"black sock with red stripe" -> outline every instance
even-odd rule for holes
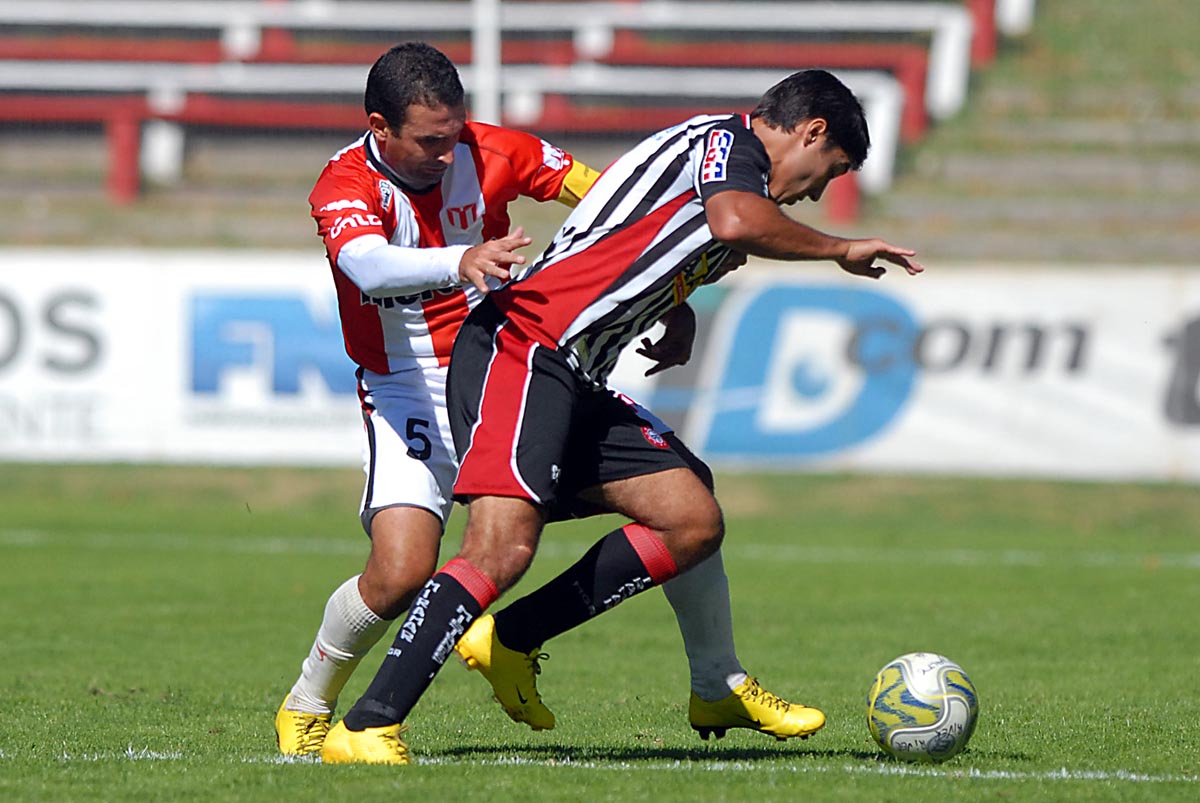
[[[344,720],[346,727],[355,731],[403,722],[449,656],[459,638],[471,624],[497,597],[496,586],[488,576],[464,559],[454,558],[429,580],[418,595],[375,677],[365,693],[346,714]]]
[[[547,584],[509,605],[495,615],[496,638],[506,647],[526,654],[540,647],[545,641],[576,626],[613,607],[623,600],[672,578],[678,572],[675,563],[662,540],[650,529],[635,523],[610,533],[593,545],[581,559]]]

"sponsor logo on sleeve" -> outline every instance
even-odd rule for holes
[[[393,186],[389,181],[381,179],[378,183],[381,207],[384,212],[390,209],[395,190]]]
[[[705,183],[722,181],[726,180],[727,165],[733,141],[733,136],[731,132],[720,129],[710,132],[706,151],[702,165],[701,182]]]
[[[355,228],[363,226],[370,227],[382,227],[382,221],[378,216],[371,214],[365,215],[358,213],[339,216],[330,229],[330,238],[336,240],[347,228]]]
[[[552,170],[561,170],[566,162],[566,155],[563,150],[543,140],[542,145],[543,164]]]
[[[319,211],[322,212],[337,211],[347,209],[358,209],[364,211],[368,210],[367,204],[363,201],[358,199],[352,200],[339,200],[331,202],[321,207]]]

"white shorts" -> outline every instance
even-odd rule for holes
[[[453,504],[453,488],[458,464],[449,422],[446,399],[447,368],[442,367],[380,375],[363,369],[360,378],[360,392],[364,408],[363,466],[366,477],[360,508],[360,521],[367,534],[371,535],[371,521],[378,511],[393,507],[414,507],[431,511],[445,527]],[[626,394],[613,392],[632,407],[660,434],[670,433],[671,428]]]
[[[370,535],[372,518],[380,510],[392,507],[416,507],[430,511],[445,525],[453,503],[452,492],[457,463],[447,412],[445,393],[446,368],[435,368],[382,375],[362,370],[360,388],[364,409],[364,430],[363,465],[366,478],[359,517],[365,530]]]

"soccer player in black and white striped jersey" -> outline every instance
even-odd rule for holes
[[[779,260],[830,260],[850,274],[879,279],[887,261],[914,275],[923,271],[913,252],[878,239],[845,239],[821,232],[786,216],[779,206],[821,197],[829,181],[861,166],[870,144],[859,100],[830,73],[816,70],[792,74],[767,92],[751,115],[703,115],[651,136],[609,167],[576,208],[540,259],[517,280],[493,292],[470,313],[455,342],[449,377],[450,418],[460,465],[454,496],[470,506],[461,552],[430,580],[375,680],[351,711],[359,728],[343,736],[351,760],[387,753],[386,746],[467,627],[486,624],[489,636],[482,653],[535,655],[546,640],[688,569],[716,552],[724,535],[721,511],[710,490],[604,383],[622,348],[683,302],[696,287],[717,279],[747,254]],[[479,618],[484,610],[521,577],[532,559],[549,510],[572,500],[629,517],[631,523],[604,536],[580,561],[545,586],[490,617]],[[693,712],[691,725],[699,731],[724,731]],[[485,671],[494,687],[511,679]],[[824,716],[814,709],[812,732],[824,724]]]

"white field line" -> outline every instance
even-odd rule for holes
[[[167,761],[180,760],[184,758],[184,753],[180,751],[159,752],[144,748],[138,749],[129,744],[124,751],[104,753],[92,753],[72,754],[64,752],[57,757],[60,762],[98,762],[121,761]]]
[[[1109,783],[1200,783],[1200,776],[1177,774],[1153,774],[1124,770],[1084,770],[1065,768],[1047,771],[980,770],[968,767],[937,767],[884,763],[830,765],[820,764],[734,761],[610,761],[559,759],[530,759],[513,756],[502,758],[477,760],[445,757],[417,758],[417,764],[425,766],[525,766],[581,770],[663,772],[765,772],[778,775],[867,775],[945,778],[950,780],[1057,781],[1097,781]],[[181,751],[159,752],[130,745],[123,750],[106,753],[62,754],[56,758],[62,762],[172,761],[185,759]],[[317,758],[270,755],[241,758],[243,764],[319,764]],[[0,752],[0,759],[9,757]]]
[[[745,771],[759,773],[764,771],[781,774],[843,774],[905,776],[957,779],[1060,781],[1115,781],[1139,783],[1199,783],[1200,775],[1157,775],[1120,770],[1105,771],[1060,769],[1040,772],[993,770],[987,771],[970,768],[946,768],[888,763],[829,765],[812,764],[712,761],[626,762],[573,761],[569,759],[531,760],[518,757],[472,761],[463,759],[417,758],[419,765],[497,765],[541,766],[623,771],[640,770],[659,772],[665,771],[710,772]]]
[[[326,555],[345,554],[366,556],[369,546],[368,538],[359,531],[343,538],[288,537],[284,536],[252,537],[206,534],[190,536],[168,533],[117,533],[97,532],[68,534],[30,529],[14,530],[0,530],[0,546],[28,547],[59,546],[102,550],[119,549],[153,550],[179,552],[259,554],[311,554]]]
[[[1200,552],[1184,553],[1017,550],[832,547],[795,544],[773,545],[741,541],[735,533],[727,537],[723,550],[727,559],[766,560],[783,563],[845,565],[910,565],[1102,568],[1164,568],[1200,570]],[[282,536],[254,537],[209,534],[190,536],[166,533],[64,533],[30,529],[0,529],[0,547],[41,547],[64,546],[99,550],[124,549],[182,552],[285,555],[290,554],[367,556],[368,539],[350,527],[343,537]],[[538,551],[544,556],[564,558],[577,557],[583,549],[577,541],[555,540],[551,529],[543,538]]]

